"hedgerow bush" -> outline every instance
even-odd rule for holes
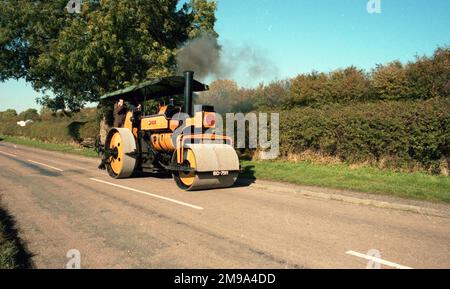
[[[18,126],[15,120],[4,121],[0,126],[0,135],[21,136],[48,142],[66,143],[79,142],[87,138],[95,138],[99,129],[99,125],[96,110],[94,109],[87,109],[73,115],[63,116],[59,116],[55,115],[51,116],[47,115],[41,120],[37,120],[33,123],[23,127]]]
[[[436,173],[444,160],[448,162],[450,155],[450,99],[437,98],[424,101],[387,101],[371,103],[359,103],[351,105],[330,105],[319,108],[299,108],[280,112],[280,142],[282,154],[286,156],[290,154],[297,154],[307,150],[327,155],[337,156],[342,160],[352,163],[373,162],[386,167],[405,168],[410,168],[418,165]]]

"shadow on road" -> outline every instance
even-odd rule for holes
[[[245,187],[249,186],[255,182],[256,180],[255,174],[254,167],[253,165],[249,165],[241,168],[241,172],[236,182],[233,186],[234,187]],[[142,178],[147,178],[152,179],[150,178],[167,179],[172,179],[172,174],[168,172],[153,173],[141,172],[135,172],[132,177],[137,179]]]
[[[168,179],[172,178],[172,177],[171,173],[165,172],[154,173],[142,172],[135,172],[132,177],[135,178],[153,178]]]
[[[248,166],[244,166],[241,168],[241,172],[239,175],[238,179],[234,185],[233,187],[245,187],[249,186],[254,183],[255,183],[256,179],[255,174],[255,169],[253,165],[246,165]]]
[[[14,218],[4,209],[0,207],[0,224],[3,228],[3,233],[6,240],[14,242],[17,249],[17,251],[14,255],[14,260],[17,266],[17,269],[28,269],[33,268],[33,265],[31,259],[33,256],[26,248],[26,246],[20,239],[18,235],[18,230],[16,226],[16,222]],[[2,236],[0,236],[0,241],[3,241]]]

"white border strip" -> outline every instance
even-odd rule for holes
[[[353,251],[350,250],[345,253],[347,254],[362,258],[364,259],[373,261],[377,263],[392,267],[399,269],[413,269],[413,268],[402,265],[392,262],[388,261],[372,256],[371,256]]]
[[[5,152],[1,151],[0,152],[0,153],[5,155],[13,157],[17,157],[17,155]]]
[[[94,181],[113,186],[123,189],[135,192],[149,196],[157,198],[171,202],[188,207],[199,210],[203,210],[205,208],[198,206],[194,205],[180,201],[162,196],[146,192],[128,187],[108,182],[94,178],[90,178],[90,180]]]
[[[28,160],[29,162],[37,164],[43,166],[53,169],[58,171],[63,172],[63,170],[49,165],[38,162],[32,160]]]

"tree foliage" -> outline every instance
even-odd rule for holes
[[[386,65],[378,65],[373,74],[373,83],[375,95],[377,99],[406,99],[410,94],[410,88],[408,85],[408,80],[406,71],[403,66],[399,61],[395,61],[390,63]]]
[[[13,120],[15,121],[17,117],[17,113],[16,110],[12,109],[8,109],[5,111],[0,111],[0,121],[9,121]]]
[[[26,120],[31,120],[36,121],[34,120],[39,120],[40,117],[38,111],[35,109],[28,109],[22,112],[18,115],[18,119],[21,120],[25,121]]]
[[[329,88],[330,94],[329,98],[330,102],[343,103],[347,103],[353,101],[364,101],[369,99],[370,95],[371,85],[369,77],[364,71],[353,66],[347,68],[334,71],[330,73],[329,78]]]
[[[411,94],[411,98],[418,99],[425,99],[439,96],[450,97],[450,48],[438,48],[432,57],[417,57],[415,62],[409,63],[406,68],[406,73]]]
[[[301,74],[291,80],[290,94],[288,102],[291,105],[307,106],[326,101],[330,94],[328,82],[330,77],[325,73],[313,72],[308,74]]]
[[[218,34],[214,31],[214,25],[216,21],[215,12],[217,9],[217,4],[215,1],[203,0],[192,0],[190,6],[191,11],[192,9],[191,18],[191,25],[188,32],[189,38],[192,39],[200,36],[204,34],[210,35],[218,38]]]
[[[218,80],[211,83],[210,88],[208,92],[201,93],[195,103],[208,104],[214,104],[216,111],[220,113],[230,112],[233,108],[233,104],[239,103],[243,100],[235,98],[239,96],[239,88],[235,81],[231,80]]]
[[[81,13],[70,14],[65,8],[69,0],[40,1],[22,0],[7,0],[2,2],[0,13],[0,80],[25,78],[36,90],[53,93],[53,97],[43,97],[40,102],[54,109],[65,108],[78,110],[87,102],[97,101],[102,94],[148,78],[173,74],[175,70],[175,54],[183,42],[198,35],[203,31],[211,33],[214,29],[216,3],[212,0],[193,0],[185,4],[179,9],[178,0],[118,0],[82,1]]]

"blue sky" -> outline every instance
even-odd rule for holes
[[[404,62],[414,59],[415,55],[431,55],[438,46],[450,45],[450,0],[381,0],[381,13],[368,14],[366,7],[369,0],[219,0],[216,29],[220,36],[220,41],[226,51],[230,47],[251,46],[268,60],[268,64],[277,68],[250,81],[238,73],[234,76],[240,85],[251,85],[262,81],[268,82],[274,79],[281,79],[292,77],[301,72],[320,71],[328,71],[342,67],[353,65],[369,70],[379,63],[385,63],[397,59]],[[10,107],[20,111],[30,107],[38,107],[35,103],[35,99],[38,94],[24,81],[8,81],[0,84],[0,111]]]

